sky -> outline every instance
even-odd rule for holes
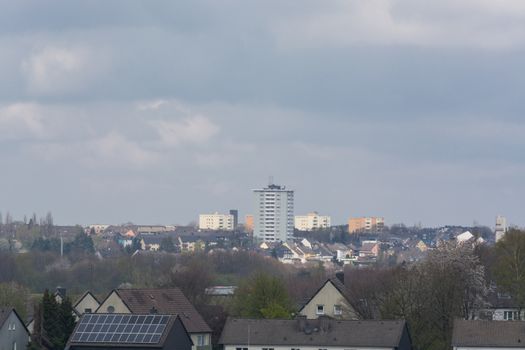
[[[140,224],[186,224],[197,219],[199,214],[238,208],[242,219],[253,210],[252,189],[266,186],[271,175],[275,182],[295,190],[295,214],[313,211],[332,216],[332,224],[345,224],[350,216],[384,216],[387,225],[401,223],[428,226],[479,224],[493,226],[496,215],[503,214],[511,224],[524,226],[523,201],[525,194],[525,0],[307,0],[77,1],[0,1],[0,211],[19,218],[36,212],[40,217],[51,211],[57,224],[125,223],[129,221]]]

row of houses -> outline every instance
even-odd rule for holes
[[[294,320],[278,320],[229,318],[222,329],[218,344],[226,350],[294,350],[391,349],[412,349],[411,336],[405,320],[362,320],[354,309],[344,284],[344,277],[340,274],[336,277],[328,279],[298,307],[298,314]],[[66,349],[87,350],[113,348],[199,350],[212,350],[212,330],[196,309],[178,288],[161,289],[114,289],[101,302],[90,292],[85,293],[73,304],[78,323],[68,342]],[[455,322],[451,347],[458,350],[469,350],[481,348],[525,348],[523,340],[525,321],[500,322],[492,320],[459,320]],[[32,324],[25,325],[14,309],[0,309],[0,349],[16,350],[26,345],[32,330]],[[60,288],[54,295],[60,303],[65,298],[65,290]],[[502,310],[492,309],[494,316]],[[491,309],[480,310],[479,315]],[[509,321],[518,316],[513,314]]]
[[[358,246],[351,244],[334,243],[330,244],[313,241],[304,238],[289,242],[279,242],[275,243],[263,242],[258,247],[267,255],[272,256],[284,263],[291,264],[304,264],[311,261],[330,262],[335,261],[344,265],[348,264],[361,265],[372,263],[376,261],[381,251],[381,243],[376,240],[365,240]]]

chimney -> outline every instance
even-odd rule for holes
[[[305,331],[307,319],[308,318],[304,315],[297,315],[296,318],[298,327],[301,332]]]
[[[323,332],[327,332],[330,331],[331,325],[331,319],[330,317],[325,315],[322,315],[318,317],[319,323],[319,327]]]
[[[344,285],[344,269],[343,271],[339,271],[335,273],[335,277]]]

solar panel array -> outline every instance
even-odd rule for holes
[[[147,344],[158,344],[170,318],[170,315],[159,315],[107,314],[85,314],[81,319],[71,339],[72,343],[104,343]]]

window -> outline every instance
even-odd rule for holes
[[[84,313],[92,313],[92,309],[90,308],[85,308]]]
[[[13,350],[17,350],[17,344],[15,341],[13,344]]]
[[[324,315],[324,305],[317,305],[316,314],[319,315]]]
[[[110,313],[114,313],[115,311],[115,310],[114,306],[111,305],[107,307],[107,312]]]
[[[248,348],[246,347],[237,347],[236,350],[248,350]]]
[[[333,311],[334,315],[342,315],[342,309],[341,305],[334,305],[334,309]]]
[[[519,319],[518,315],[519,316],[517,311],[504,311],[504,320],[517,320]]]
[[[197,346],[202,346],[206,345],[205,342],[205,336],[203,335],[198,335],[197,338]]]

